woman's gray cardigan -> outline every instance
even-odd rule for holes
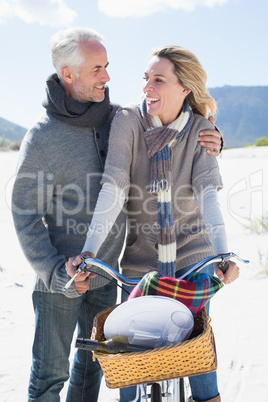
[[[128,214],[128,233],[126,247],[121,263],[123,274],[129,277],[139,276],[149,270],[157,268],[158,253],[157,248],[157,195],[147,193],[146,187],[150,180],[151,162],[147,155],[147,147],[144,137],[144,129],[139,109],[134,106],[120,110],[115,117],[112,124],[109,142],[109,149],[105,167],[105,173],[101,183],[109,182],[125,190],[127,202],[125,208]],[[207,187],[222,188],[222,182],[218,167],[217,159],[207,154],[205,149],[198,142],[198,133],[205,129],[212,129],[210,122],[202,116],[194,114],[189,130],[172,146],[171,152],[172,174],[173,179],[172,190],[172,202],[176,233],[177,249],[177,258],[176,271],[213,254],[212,246],[203,220],[199,210],[196,197]]]

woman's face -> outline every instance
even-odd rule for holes
[[[177,117],[182,107],[185,98],[190,91],[182,86],[179,82],[174,72],[174,66],[172,62],[165,58],[161,58],[157,56],[153,56],[149,61],[144,77],[145,81],[143,89],[146,99],[148,113],[153,116],[158,115],[163,125],[166,125],[174,121]]]

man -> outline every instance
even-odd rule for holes
[[[93,318],[100,311],[116,303],[116,286],[104,278],[84,273],[78,276],[67,291],[63,292],[63,287],[70,278],[65,271],[65,263],[70,257],[78,254],[82,248],[101,186],[100,182],[106,156],[110,124],[119,106],[110,104],[108,89],[105,85],[110,79],[106,69],[108,65],[106,50],[102,44],[102,37],[94,30],[83,28],[71,28],[57,33],[52,37],[50,45],[52,61],[57,73],[49,77],[46,84],[47,98],[43,104],[45,112],[36,123],[27,133],[23,141],[16,179],[13,192],[12,209],[15,226],[22,248],[29,262],[38,275],[33,294],[33,304],[36,318],[28,401],[55,402],[60,400],[59,394],[65,382],[69,377],[69,355],[72,338],[77,323],[79,337],[90,337]],[[67,397],[68,402],[97,401],[102,373],[98,362],[92,362],[91,353],[78,350],[75,356]],[[118,258],[123,246],[125,231],[125,217],[122,211],[97,256],[108,264],[118,269]],[[215,150],[210,153],[216,156],[220,147],[220,135],[214,131],[205,131],[202,138],[206,146]]]

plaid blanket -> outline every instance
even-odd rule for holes
[[[187,276],[185,280],[179,280],[175,278],[167,277],[162,277],[158,271],[151,271],[145,275],[132,291],[127,300],[142,296],[151,295],[166,296],[178,300],[189,308],[194,316],[198,314],[200,311],[219,289],[223,287],[223,283],[216,277],[203,273],[193,273]]]

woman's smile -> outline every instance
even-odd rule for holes
[[[174,67],[171,61],[154,55],[149,62],[144,76],[145,82],[143,89],[143,91],[146,97],[147,109],[148,114],[153,116],[158,115],[163,125],[169,124],[175,120],[181,110],[184,100],[187,95],[184,87],[180,84],[176,75],[174,72]]]

